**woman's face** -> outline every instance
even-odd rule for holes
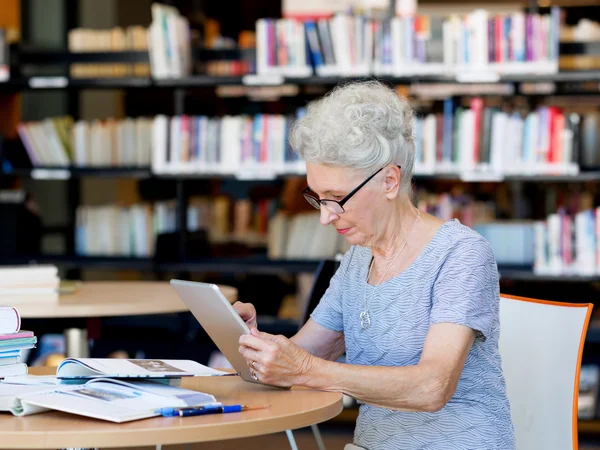
[[[336,214],[325,206],[320,207],[320,221],[322,225],[332,224],[347,240],[352,245],[369,245],[384,227],[385,221],[387,200],[384,169],[355,193],[344,205],[344,213]],[[357,187],[368,177],[358,171],[345,168],[336,168],[307,163],[307,179],[309,188],[320,200],[329,199],[339,201]]]

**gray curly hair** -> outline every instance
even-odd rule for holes
[[[401,189],[406,192],[410,191],[412,173],[415,159],[413,128],[413,111],[407,101],[382,83],[375,81],[354,82],[338,86],[321,99],[311,102],[308,106],[306,115],[293,123],[290,132],[290,143],[306,162],[334,167],[346,167],[361,170],[366,174],[392,163],[402,166]]]

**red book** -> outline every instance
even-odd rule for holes
[[[483,98],[477,97],[472,99],[470,107],[474,114],[474,145],[473,152],[475,164],[480,162],[480,138],[482,117],[483,103]]]
[[[18,339],[29,338],[34,337],[34,333],[31,331],[29,331],[22,330],[14,333],[2,334],[0,334],[0,341],[7,340]]]
[[[494,20],[495,20],[495,62],[499,63],[503,61],[503,52],[505,44],[504,35],[504,18],[501,16],[496,16]]]
[[[561,114],[559,109],[555,107],[548,107],[549,119],[548,121],[549,125],[549,144],[546,162],[553,163],[558,162],[558,157],[560,150],[560,137],[561,131],[558,127],[560,126],[559,121],[560,123],[559,117]],[[564,115],[563,120],[564,122]]]

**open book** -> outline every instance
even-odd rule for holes
[[[126,382],[121,380],[96,378],[80,385],[27,385],[0,383],[0,411],[9,411],[18,416],[22,416],[55,410],[118,423],[142,419],[161,415],[156,411],[161,408],[211,405],[220,404],[212,395],[146,380]]]
[[[76,358],[67,358],[61,362],[56,373],[57,378],[64,380],[77,380],[97,378],[176,378],[192,376],[214,376],[231,375],[230,373],[219,371],[190,360],[129,359]]]

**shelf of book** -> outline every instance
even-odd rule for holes
[[[501,279],[517,281],[553,282],[582,283],[600,282],[600,274],[592,275],[562,274],[538,274],[531,270],[515,270],[511,269],[503,270],[500,265],[499,270]]]
[[[468,84],[523,83],[562,83],[595,82],[600,81],[600,71],[591,70],[589,71],[568,71],[549,74],[519,74],[497,75],[491,73],[483,73],[478,77],[474,75],[467,79],[456,75],[383,76],[350,77],[336,76],[280,77],[262,77],[257,75],[247,76],[222,76],[200,75],[178,78],[156,79],[145,77],[75,78],[64,76],[26,76],[11,78],[4,82],[0,83],[0,89],[13,90],[83,88],[95,89],[102,88],[147,88],[151,87],[172,88],[214,87],[224,85],[269,86],[287,84],[312,86],[317,85],[331,86],[341,83],[354,80],[376,79],[393,84],[446,83]]]
[[[158,261],[151,257],[85,256],[43,255],[0,257],[0,265],[12,265],[34,263],[44,263],[55,264],[67,268],[113,270],[132,270],[166,272],[179,272],[183,271],[203,273],[250,274],[275,275],[313,272],[318,266],[321,260],[299,259],[271,259],[262,255],[234,257],[222,257],[190,259],[182,261]],[[600,275],[587,276],[569,275],[539,275],[528,269],[515,269],[511,267],[505,269],[500,265],[499,270],[501,279],[517,281],[566,282],[580,283],[600,282]],[[600,328],[599,326],[596,340],[600,342]]]
[[[34,168],[17,168],[7,171],[0,172],[0,174],[21,176],[39,180],[50,179],[67,179],[73,177],[108,177],[131,178],[141,179],[153,177],[151,170],[145,167],[69,167],[65,168],[51,167],[36,167]]]
[[[141,179],[155,177],[153,178],[184,180],[203,179],[227,179],[260,180],[304,176],[302,173],[281,173],[270,176],[251,176],[246,173],[231,174],[215,173],[166,173],[156,174],[148,167],[126,167],[113,166],[109,167],[48,167],[14,168],[7,170],[0,170],[0,175],[12,175],[41,180],[46,179],[67,179],[73,177],[107,177],[136,178]],[[415,180],[430,180],[476,182],[495,182],[512,181],[535,182],[595,182],[600,181],[600,171],[584,171],[574,175],[523,175],[480,174],[474,173],[465,174],[457,173],[415,173],[413,176]]]
[[[252,257],[232,258],[212,258],[189,260],[183,262],[167,263],[161,263],[157,264],[157,269],[163,271],[173,271],[177,272],[181,271],[223,273],[233,273],[271,275],[282,275],[294,273],[307,273],[314,272],[321,261],[315,260],[286,260],[284,259],[274,260],[261,256]]]
[[[54,264],[65,269],[88,269],[111,270],[129,270],[150,271],[154,269],[154,264],[152,259],[148,258],[124,257],[84,256],[42,255],[35,255],[31,256],[20,256],[10,257],[4,256],[0,257],[0,265],[46,264]]]
[[[144,77],[121,77],[99,78],[72,78],[65,76],[33,76],[31,77],[22,77],[12,78],[4,82],[0,82],[0,90],[10,91],[33,90],[79,89],[119,89],[142,88],[148,88],[156,86],[150,78]]]

